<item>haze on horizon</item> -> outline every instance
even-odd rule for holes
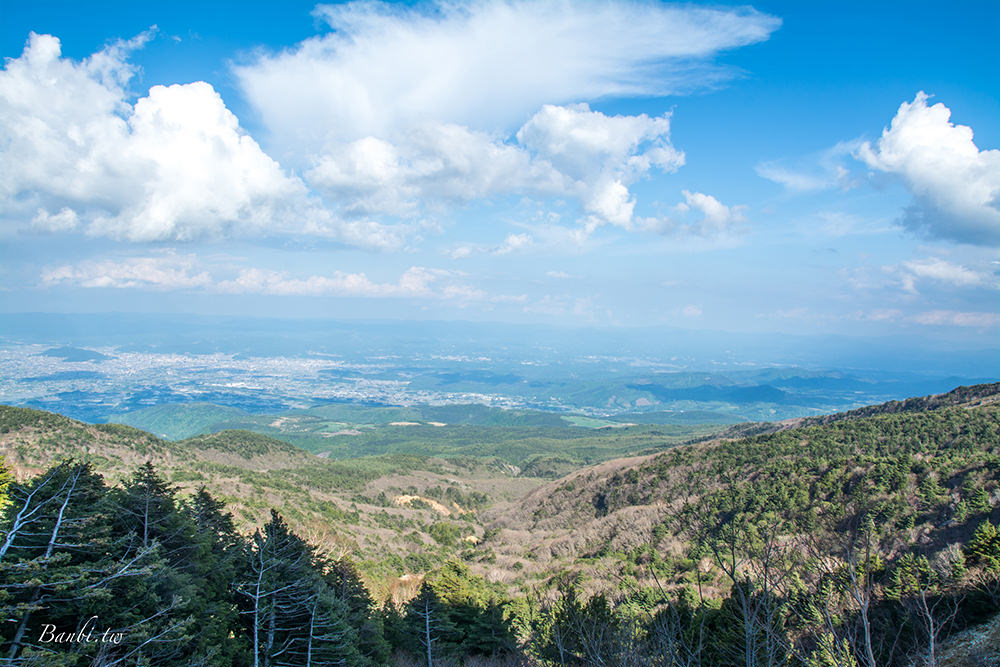
[[[989,3],[916,4],[903,13],[860,3],[757,3],[752,6],[603,1],[586,3],[483,0],[465,5],[435,2],[250,5],[239,10],[226,3],[102,3],[98,9],[64,2],[3,3],[0,116],[0,312],[145,312],[400,320],[442,320],[894,338],[927,349],[996,347],[1000,281],[1000,105],[995,74],[1000,8]]]

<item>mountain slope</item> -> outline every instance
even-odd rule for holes
[[[483,544],[497,557],[489,566],[511,578],[513,571],[540,574],[568,567],[594,572],[603,566],[619,568],[622,555],[644,550],[647,544],[684,561],[708,521],[724,507],[732,515],[771,516],[788,531],[820,517],[847,519],[848,510],[862,504],[885,525],[899,533],[898,553],[909,545],[931,554],[951,542],[967,540],[979,521],[1000,518],[1000,384],[960,388],[943,395],[886,404],[824,418],[827,423],[773,428],[768,433],[735,439],[718,439],[672,449],[660,454],[608,461],[541,486],[516,503],[494,509],[485,516],[492,538]]]
[[[34,409],[0,406],[0,453],[20,480],[35,475],[66,458],[88,460],[112,484],[122,481],[148,460],[185,495],[203,486],[224,503],[244,531],[251,531],[266,521],[272,508],[279,510],[299,533],[332,555],[347,553],[389,573],[423,571],[470,544],[458,539],[477,532],[476,511],[494,499],[521,495],[542,481],[516,476],[517,469],[489,459],[453,462],[402,455],[392,455],[340,461],[327,460],[270,437],[247,431],[226,431],[173,442],[128,426],[114,424],[92,425]]]

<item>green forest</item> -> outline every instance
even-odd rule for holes
[[[111,480],[86,456],[69,456],[35,468],[5,466],[0,474],[0,663],[15,665],[233,665],[261,667],[328,665],[572,665],[884,667],[911,665],[992,665],[1000,652],[1000,425],[1000,385],[960,389],[935,401],[892,404],[818,420],[757,427],[759,434],[716,438],[668,448],[660,453],[580,471],[475,519],[484,525],[477,543],[462,542],[462,522],[437,521],[437,560],[386,582],[349,552],[336,555],[299,535],[277,508],[250,528],[239,528],[226,503],[204,485],[178,485],[152,456]],[[560,522],[577,535],[593,534],[562,557],[537,562],[537,547]],[[447,487],[422,496],[485,510],[490,497]],[[982,639],[964,663],[955,655],[955,639],[979,631]],[[502,576],[490,576],[505,553],[519,558]],[[602,533],[614,517],[633,540]],[[32,423],[6,423],[7,436],[39,426]],[[242,446],[269,448],[269,441],[246,436]],[[150,444],[130,428],[114,436]],[[527,534],[521,543],[506,538],[515,529]]]

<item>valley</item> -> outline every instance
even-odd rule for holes
[[[309,546],[314,559],[352,569],[371,597],[371,610],[398,659],[416,647],[394,633],[417,619],[414,605],[433,602],[454,629],[440,631],[450,656],[475,656],[472,626],[464,627],[458,609],[471,604],[503,639],[480,655],[558,663],[559,650],[570,650],[583,665],[634,659],[645,665],[666,643],[719,660],[748,641],[716,634],[694,636],[710,627],[753,628],[753,651],[831,661],[844,652],[877,652],[879,664],[896,665],[926,648],[926,620],[937,622],[936,641],[955,633],[955,646],[1000,604],[1000,544],[995,538],[1000,508],[1000,384],[986,384],[821,417],[752,424],[679,425],[645,424],[474,406],[365,407],[339,404],[264,416],[206,404],[152,407],[131,416],[182,438],[166,439],[124,424],[89,424],[29,408],[0,407],[0,453],[21,485],[68,460],[86,462],[112,487],[134,489],[138,474],[158,476],[179,509],[208,492],[244,536],[276,530],[276,516]],[[911,605],[914,595],[930,596],[953,611],[940,618]],[[760,614],[781,618],[781,645],[767,644]],[[867,612],[845,574],[865,578]],[[608,634],[595,645],[580,632],[596,624]],[[903,623],[894,643],[885,645],[886,623]],[[860,622],[878,641],[862,642],[854,631]],[[816,614],[817,603],[838,611],[826,622]],[[14,493],[5,517],[9,523],[20,495]],[[631,632],[644,639],[637,645],[624,640]]]

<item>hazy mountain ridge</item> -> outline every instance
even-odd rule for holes
[[[724,343],[717,332],[591,330],[587,331],[448,322],[399,323],[322,320],[291,321],[260,318],[224,318],[10,314],[0,324],[0,403],[52,410],[92,423],[170,403],[212,403],[255,415],[280,413],[334,403],[363,407],[478,405],[637,422],[692,423],[691,412],[702,422],[762,421],[827,414],[900,397],[940,392],[958,385],[995,380],[981,376],[995,352],[935,351],[932,362],[918,367],[898,363],[903,352],[886,339],[861,346],[841,341],[828,348],[818,340],[741,337]],[[196,434],[190,430],[176,429],[146,423],[139,426],[174,439]],[[866,358],[841,359],[840,352],[861,350]],[[954,354],[965,358],[964,363],[946,363]],[[454,419],[426,417],[430,420],[459,423]],[[841,350],[827,357],[825,350]]]

